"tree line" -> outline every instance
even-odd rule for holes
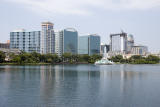
[[[124,58],[123,57],[122,55],[118,55],[116,56],[115,56],[109,59],[111,60],[111,61],[119,63],[123,63],[134,64],[156,64],[160,62],[160,58],[157,56],[150,55],[146,57],[144,57],[140,55],[136,55],[132,56],[129,58],[128,59]]]
[[[69,63],[93,63],[97,60],[99,60],[103,57],[102,56],[97,54],[89,56],[90,55],[80,55],[68,53],[65,53],[61,56],[56,55],[58,54],[40,54],[35,52],[31,53],[22,52],[22,53],[18,55],[12,54],[9,55],[10,60],[7,62],[12,63],[20,64],[33,63],[48,63],[52,64]],[[0,53],[0,63],[2,63],[6,62],[5,59],[5,53],[1,52]]]
[[[35,52],[31,53],[22,52],[21,54],[17,55],[16,55],[12,53],[9,56],[10,60],[6,62],[9,63],[22,64],[31,63],[46,63],[53,64],[70,63],[94,63],[96,61],[101,59],[102,57],[102,56],[97,54],[89,56],[90,55],[80,55],[68,53],[65,53],[61,56],[56,55],[58,54],[40,54]],[[146,57],[144,57],[140,55],[136,55],[132,56],[129,58],[128,59],[124,58],[123,57],[122,55],[118,55],[110,58],[108,59],[116,63],[120,63],[137,64],[156,64],[160,62],[160,58],[156,56],[150,55]],[[6,57],[5,53],[1,51],[0,52],[0,63],[6,63],[5,59]]]

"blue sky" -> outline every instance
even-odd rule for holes
[[[126,32],[134,35],[135,41],[136,44],[147,45],[150,51],[155,52],[160,52],[160,0],[0,0],[0,25],[1,23],[0,30],[0,38],[1,36],[0,42],[6,42],[9,38],[9,32],[14,30],[23,28],[27,30],[41,30],[41,25],[40,27],[42,21],[50,21],[54,23],[54,29],[61,29],[69,27],[72,27],[78,30],[80,36],[81,35],[91,33],[95,33],[101,35],[101,42],[109,44],[109,33],[119,33],[122,29]]]

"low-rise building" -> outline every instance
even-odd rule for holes
[[[10,61],[11,60],[10,57],[11,54],[18,55],[21,53],[21,50],[17,49],[10,49],[0,48],[0,51],[4,52],[6,56],[5,61]]]
[[[0,43],[0,48],[2,48],[9,49],[10,47],[10,43],[8,42],[6,43]]]
[[[138,45],[134,45],[136,46],[132,46],[131,53],[131,54],[138,55],[147,55],[148,51],[148,47],[146,46]]]

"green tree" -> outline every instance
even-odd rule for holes
[[[64,53],[62,56],[63,63],[64,62],[71,62],[72,58],[72,54],[70,53]]]
[[[6,57],[4,52],[0,51],[0,63],[3,63],[5,61],[5,57]]]
[[[113,56],[110,60],[114,62],[124,62],[123,57],[122,55],[116,55],[118,56]]]
[[[151,55],[149,55],[146,59],[147,62],[153,64],[151,63],[155,64],[153,63],[159,63],[160,59],[159,57]]]
[[[47,62],[47,59],[45,54],[41,54],[40,57],[40,62]]]
[[[72,62],[81,62],[82,60],[81,61],[81,56],[77,54],[73,54],[72,57]]]
[[[82,55],[81,59],[82,57],[82,61],[89,63],[90,57],[88,54],[84,54],[86,55]]]
[[[58,55],[57,54],[53,54],[52,57],[52,63],[56,63],[60,62],[60,59]]]
[[[22,63],[21,58],[19,55],[16,55],[12,56],[11,62],[17,63],[20,64]]]
[[[40,57],[41,55],[39,53],[33,52],[32,51],[31,55],[33,59],[34,62],[39,63],[40,61]]]
[[[99,60],[103,57],[102,56],[97,54],[94,54],[90,56],[89,63],[95,63],[95,61]]]

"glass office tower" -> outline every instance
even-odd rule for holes
[[[56,31],[55,34],[55,52],[59,55],[63,55],[61,54],[66,53],[77,54],[78,52],[78,32],[74,29],[72,28],[68,28],[60,31]]]
[[[79,36],[78,39],[78,54],[89,54],[89,37],[87,36]]]
[[[25,32],[25,30],[18,30],[16,31],[10,32],[10,48],[15,49],[19,49],[25,52],[35,52],[40,53],[40,38],[41,32],[39,31]]]
[[[95,34],[89,34],[91,35],[81,36],[78,38],[78,54],[86,54],[91,55],[96,54],[100,54],[100,36]]]

